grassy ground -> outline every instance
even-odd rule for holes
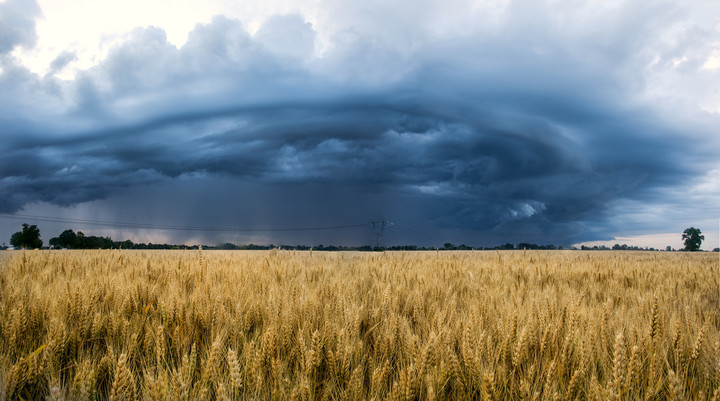
[[[720,399],[720,326],[717,254],[702,253],[553,251],[370,253],[196,251],[32,251],[6,253],[0,263],[0,399],[225,400],[266,399],[421,399]]]

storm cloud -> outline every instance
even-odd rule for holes
[[[169,42],[163,29],[151,26],[135,29],[97,65],[66,81],[53,76],[76,57],[69,49],[59,53],[47,75],[33,74],[13,58],[4,57],[0,77],[0,123],[4,132],[0,149],[0,213],[17,213],[39,204],[73,209],[88,203],[105,209],[104,220],[120,219],[131,210],[157,222],[207,226],[270,227],[314,227],[384,218],[418,231],[396,231],[393,241],[429,245],[445,239],[480,245],[519,241],[566,244],[609,237],[622,228],[611,218],[619,201],[654,202],[673,202],[667,191],[687,185],[717,166],[719,143],[711,131],[719,125],[717,113],[700,110],[682,97],[656,93],[696,76],[720,38],[718,31],[704,27],[675,2],[625,2],[613,6],[581,7],[565,2],[508,2],[500,11],[474,10],[462,2],[460,11],[432,13],[440,4],[426,1],[427,13],[407,16],[404,10],[378,4],[380,18],[363,11],[349,19],[353,7],[326,10],[346,25],[316,26],[300,14],[271,15],[253,34],[238,20],[221,16],[195,27],[179,48]],[[10,0],[0,4],[2,21],[19,14],[0,46],[0,52],[33,44],[35,8],[24,10]],[[267,241],[366,241],[367,233],[267,236]],[[189,237],[177,232],[169,240],[186,241]],[[709,83],[719,84],[717,68]],[[214,233],[203,239],[224,240]]]

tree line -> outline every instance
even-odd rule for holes
[[[405,250],[409,251],[420,250],[552,250],[562,250],[564,246],[542,245],[521,242],[516,245],[509,243],[493,247],[471,247],[465,244],[455,245],[449,242],[444,244],[442,248],[422,247],[415,245],[410,245],[383,247],[359,246],[354,247],[342,246],[327,246],[321,245],[312,247],[304,245],[258,245],[254,244],[238,245],[229,242],[215,246],[201,246],[206,249],[239,250],[265,250],[272,249],[334,251],[380,251],[384,250],[395,251]],[[58,236],[49,239],[50,248],[82,249],[197,249],[200,245],[182,245],[143,243],[135,243],[129,240],[121,241],[115,241],[108,237],[102,237],[86,235],[81,231],[76,232],[71,229],[67,229]],[[38,226],[22,223],[22,230],[13,234],[10,239],[11,246],[29,249],[42,248],[43,244]],[[683,231],[684,251],[698,251],[705,237],[698,228],[691,227]],[[590,247],[582,245],[580,250],[646,250],[653,251],[657,249],[615,244],[611,249],[603,245]],[[669,245],[665,250],[673,251]],[[720,251],[715,247],[714,252]],[[575,246],[568,249],[577,249]]]

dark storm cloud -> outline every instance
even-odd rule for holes
[[[19,111],[19,104],[29,104],[28,94],[0,95],[1,103],[17,110],[0,116],[10,133],[4,140],[0,164],[1,212],[15,212],[28,203],[42,201],[64,206],[116,196],[134,188],[183,182],[189,177],[223,182],[226,193],[242,198],[246,225],[332,225],[336,220],[364,222],[381,212],[386,218],[412,220],[425,230],[456,231],[473,238],[565,243],[607,235],[604,221],[609,203],[620,198],[640,199],[658,188],[690,180],[708,160],[678,127],[669,127],[653,108],[625,101],[633,96],[632,80],[615,74],[640,63],[634,55],[658,27],[629,21],[640,11],[653,12],[646,19],[661,24],[671,17],[664,9],[628,10],[628,21],[612,19],[615,30],[597,32],[590,26],[582,39],[546,30],[542,6],[535,14],[519,9],[510,14],[505,30],[488,37],[475,33],[451,40],[430,41],[410,52],[388,37],[387,44],[346,32],[320,57],[312,56],[317,32],[298,15],[272,16],[253,37],[236,21],[221,17],[195,28],[181,49],[170,44],[160,28],[137,29],[100,64],[67,84],[33,76],[17,66],[15,80],[0,80],[4,88],[32,88],[41,105],[31,109],[36,115]],[[57,71],[72,61],[74,53],[62,53],[52,65]],[[186,196],[158,196],[153,202],[181,202]],[[217,195],[229,207],[238,203],[232,196]],[[205,221],[226,221],[204,209]],[[270,203],[273,216],[258,220]],[[428,241],[410,236],[398,241]],[[699,155],[691,162],[682,155]]]

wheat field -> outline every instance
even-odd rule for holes
[[[8,252],[0,257],[0,399],[83,400],[431,400],[454,399],[515,400],[631,400],[720,399],[720,346],[717,253],[535,251],[338,253],[275,251],[112,251],[44,251]]]

